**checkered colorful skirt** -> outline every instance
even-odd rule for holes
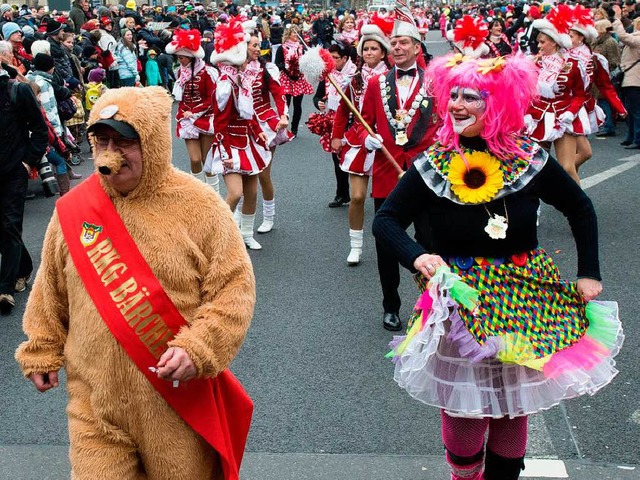
[[[620,349],[624,338],[615,302],[584,302],[573,283],[563,281],[551,258],[541,249],[504,259],[446,258],[453,276],[477,291],[477,300],[470,309],[452,300],[445,278],[437,274],[429,285],[421,275],[415,276],[422,294],[412,314],[406,335],[394,339],[395,380],[415,398],[425,403],[445,409],[450,415],[466,417],[513,417],[526,415],[550,408],[561,401],[587,393],[592,395],[612,380],[617,373],[613,359]]]

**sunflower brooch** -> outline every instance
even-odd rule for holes
[[[476,204],[490,201],[503,188],[503,173],[500,167],[501,165],[498,160],[487,152],[472,152],[465,155],[466,163],[459,154],[455,154],[451,157],[447,176],[453,191],[462,202]]]

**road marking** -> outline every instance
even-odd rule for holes
[[[632,168],[640,163],[640,155],[634,155],[623,159],[620,159],[623,163],[604,171],[581,180],[581,187],[585,190],[607,180]]]
[[[630,420],[632,422],[640,425],[640,410],[637,410],[631,415]]]
[[[525,470],[519,475],[523,478],[531,477],[550,478],[558,479],[559,478],[569,478],[564,462],[560,460],[534,459],[525,459]]]

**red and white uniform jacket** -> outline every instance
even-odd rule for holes
[[[275,130],[278,124],[281,116],[288,115],[288,109],[285,96],[278,80],[280,72],[274,63],[261,64],[258,60],[249,63],[248,67],[257,73],[252,85],[252,93],[255,112],[261,127],[268,138],[268,144],[270,148],[289,142],[294,137],[287,129]],[[270,98],[272,96],[275,106],[275,110],[272,106]]]
[[[212,67],[207,66],[202,60],[196,58],[193,70],[190,66],[178,68],[176,83],[174,84],[173,95],[179,103],[176,117],[177,123],[176,131],[178,138],[187,139],[197,139],[202,134],[212,135],[214,130],[213,121],[213,110],[212,99],[215,93],[215,88],[218,72]],[[184,117],[185,112],[191,112],[189,119]]]
[[[362,126],[353,116],[345,102],[341,100],[335,115],[332,137],[342,139],[343,148],[340,153],[340,166],[342,170],[350,174],[371,176],[375,157],[375,152],[368,152],[362,145],[360,137]],[[374,76],[387,73],[388,68],[385,62],[381,62],[373,69],[365,65],[361,69],[360,76],[353,79],[345,94],[358,110],[361,111],[365,93],[370,79]]]
[[[214,139],[212,147],[207,156],[204,168],[205,172],[216,174],[238,173],[248,175],[254,175],[259,173],[267,167],[271,159],[271,154],[266,143],[259,138],[260,133],[263,133],[254,109],[254,104],[252,94],[252,85],[257,77],[257,72],[250,69],[240,71],[235,67],[224,65],[219,65],[220,74],[217,82],[213,104],[214,126]]]
[[[433,98],[426,95],[424,71],[418,67],[416,80],[410,88],[408,97],[399,105],[398,92],[396,81],[396,66],[384,75],[374,76],[369,82],[364,96],[361,113],[364,119],[382,138],[383,143],[400,166],[406,170],[411,166],[415,157],[433,144],[436,131],[440,124]],[[377,198],[386,198],[397,184],[398,178],[396,171],[381,151],[376,151],[372,175],[372,197]],[[408,111],[405,119],[408,123],[405,129],[394,127],[395,112],[401,108]],[[367,136],[366,130],[362,129],[359,134],[362,146]],[[403,141],[403,131],[407,141]]]
[[[584,126],[589,124],[585,114],[581,118],[578,114],[588,99],[581,73],[579,63],[576,59],[558,54],[541,56],[535,61],[540,71],[538,82],[538,89],[540,96],[528,110],[525,120],[529,134],[535,141],[553,141],[561,137],[566,133],[577,135],[584,135]]]

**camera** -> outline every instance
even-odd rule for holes
[[[59,192],[59,186],[52,165],[48,161],[44,155],[36,166],[36,170],[37,169],[42,182],[43,190],[46,197],[51,197],[57,195]]]

